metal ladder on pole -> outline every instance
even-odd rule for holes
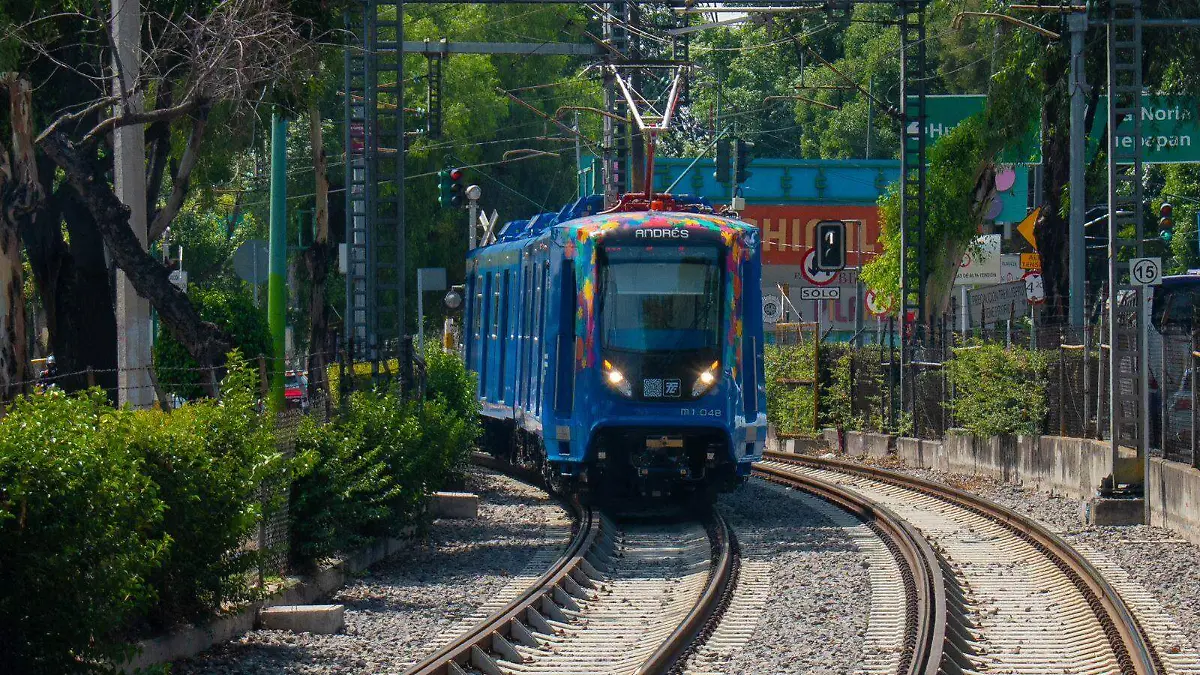
[[[442,75],[443,63],[443,54],[427,54],[428,66],[426,104],[426,122],[425,129],[427,137],[433,139],[440,138],[442,133],[442,104],[441,100],[443,79]],[[443,41],[443,47],[447,44]]]
[[[927,174],[926,157],[926,72],[927,60],[925,16],[926,0],[902,0],[898,3],[901,43],[901,113],[902,133],[900,211],[901,266],[900,295],[901,354],[899,376],[900,410],[906,410],[909,396],[905,387],[909,378],[904,368],[910,357],[906,348],[910,336],[916,338],[925,319],[923,303],[925,298],[927,270],[925,235],[927,216],[926,191]],[[908,263],[910,249],[916,245],[917,280],[914,285]],[[913,325],[909,326],[909,313],[912,313]],[[915,303],[909,299],[915,291]]]
[[[346,301],[344,317],[344,333],[349,349],[356,353],[367,343],[370,322],[368,312],[370,294],[368,286],[368,254],[369,238],[367,198],[367,58],[367,50],[365,26],[360,25],[356,31],[352,18],[347,16],[347,29],[354,37],[344,52],[344,128],[346,153],[345,170],[346,200],[345,218],[346,238]]]
[[[1141,99],[1143,93],[1142,70],[1142,19],[1141,0],[1110,0],[1107,34],[1108,58],[1108,222],[1109,330],[1111,391],[1109,423],[1114,460],[1121,443],[1145,449],[1149,426],[1143,397],[1148,375],[1141,342],[1146,331],[1129,331],[1130,324],[1118,301],[1120,292],[1132,290],[1128,270],[1118,267],[1118,257],[1130,250],[1136,258],[1144,255],[1144,213]],[[1143,319],[1139,294],[1133,325],[1140,327]],[[1134,226],[1135,239],[1121,239],[1120,232],[1129,225]]]
[[[402,3],[395,0],[366,0],[360,4],[361,16],[360,30],[355,32],[355,44],[348,48],[345,59],[347,159],[346,166],[347,202],[346,218],[347,262],[346,332],[356,358],[378,359],[382,353],[396,352],[405,333],[404,301],[405,297],[404,171],[405,129],[402,85],[404,81]]]
[[[621,195],[629,190],[629,158],[628,125],[607,115],[603,118],[604,140],[603,151],[604,157],[606,207],[614,205]],[[604,40],[619,54],[628,54],[629,38],[627,27],[629,19],[627,0],[618,0],[606,4],[607,13],[603,15]],[[606,69],[604,76],[604,99],[605,109],[611,116],[623,117],[623,99],[616,89],[614,75]],[[612,54],[605,57],[611,61]]]

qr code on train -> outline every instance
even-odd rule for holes
[[[648,378],[643,380],[643,395],[647,398],[658,398],[663,397],[663,379],[659,378]]]

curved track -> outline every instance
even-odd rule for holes
[[[600,513],[574,503],[578,526],[563,555],[543,575],[509,604],[407,671],[409,675],[545,673],[625,673],[643,675],[669,672],[686,657],[689,647],[709,632],[729,599],[736,574],[736,543],[724,520],[714,514],[706,530],[696,523],[643,525],[620,527]],[[528,480],[531,476],[479,453],[474,462]]]
[[[1164,672],[1159,658],[1144,631],[1119,595],[1096,568],[1069,545],[1037,523],[1003,507],[958,490],[905,475],[831,459],[768,451],[756,469],[762,476],[823,483],[875,505],[876,521],[885,508],[911,524],[937,549],[948,579],[958,580],[965,609],[978,617],[977,626],[945,631],[948,637],[961,638],[964,646],[981,643],[975,654],[963,653],[970,661],[953,659],[964,671],[1017,672],[1121,673],[1125,675],[1145,675]],[[942,655],[943,673],[956,671]],[[907,672],[936,672],[930,661],[924,669]],[[918,656],[923,637],[916,640]]]

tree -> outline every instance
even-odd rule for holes
[[[193,171],[199,163],[211,114],[245,115],[264,88],[286,83],[298,64],[311,56],[312,26],[272,1],[228,0],[224,2],[179,5],[166,0],[148,3],[145,14],[143,65],[139,79],[128,88],[115,87],[114,66],[109,54],[107,7],[51,14],[36,0],[29,0],[0,14],[5,37],[0,49],[7,66],[26,71],[46,96],[32,102],[33,116],[46,126],[35,138],[32,125],[22,129],[9,114],[8,127],[21,138],[17,143],[33,147],[48,161],[39,174],[43,195],[52,182],[74,191],[80,232],[95,231],[117,267],[125,271],[138,293],[151,301],[167,329],[201,364],[220,365],[228,344],[215,327],[201,320],[184,295],[167,282],[167,269],[142,249],[129,224],[127,209],[118,201],[104,173],[112,158],[103,141],[109,132],[124,125],[149,126],[150,238],[160,235],[186,201]],[[83,273],[63,280],[59,263],[68,257],[78,262],[73,240],[26,226],[36,245],[30,249],[39,288],[59,321],[52,321],[52,333],[61,333],[61,320],[71,318],[70,293],[85,288]],[[28,213],[53,214],[43,198],[22,209]],[[158,192],[169,181],[169,194],[159,203]],[[2,205],[9,212],[18,204],[7,198]],[[55,171],[61,171],[65,181],[52,181]],[[134,104],[144,98],[144,111]],[[215,381],[207,384],[215,394]]]

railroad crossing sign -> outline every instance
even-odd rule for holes
[[[868,289],[865,295],[864,300],[866,308],[872,315],[881,316],[890,313],[891,309],[890,304],[883,299],[873,290]]]
[[[782,315],[782,304],[779,298],[772,295],[765,295],[763,298],[763,319],[764,323],[773,324],[778,322]]]
[[[804,279],[816,286],[827,286],[833,282],[837,275],[837,271],[825,271],[817,268],[816,253],[816,249],[811,249],[805,253],[801,263],[801,273]]]
[[[1131,278],[1133,285],[1161,285],[1162,273],[1161,259],[1157,257],[1148,257],[1146,258],[1135,258],[1130,261]]]

